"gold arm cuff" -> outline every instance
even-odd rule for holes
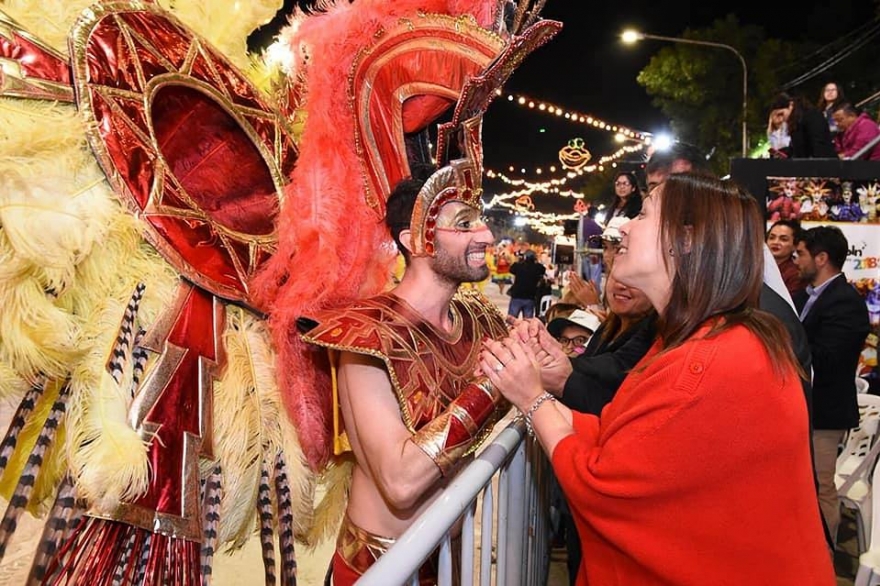
[[[494,416],[498,406],[500,396],[488,379],[482,378],[471,382],[449,406],[446,410],[412,436],[412,441],[433,460],[440,470],[442,476],[447,476],[456,465],[474,444],[483,438],[486,427],[498,420]]]

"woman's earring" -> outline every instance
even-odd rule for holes
[[[670,256],[674,257],[675,255],[674,249],[671,246],[668,251],[669,256]]]

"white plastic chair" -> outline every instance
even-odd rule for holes
[[[880,490],[872,492],[872,516],[871,531],[868,549],[859,556],[859,565],[853,586],[880,586]],[[872,486],[876,486],[880,479],[880,466],[876,466],[872,476]]]
[[[550,307],[553,303],[554,297],[553,295],[545,295],[541,297],[539,302],[538,317],[543,318],[546,314]]]
[[[857,396],[860,415],[859,425],[849,430],[845,438],[842,450],[838,457],[836,465],[835,482],[839,497],[843,505],[855,511],[859,554],[869,549],[867,543],[873,529],[872,516],[872,476],[880,450],[880,444],[877,440],[880,421],[880,396],[860,392]]]

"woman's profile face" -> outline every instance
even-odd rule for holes
[[[621,227],[622,240],[614,261],[612,272],[615,279],[627,286],[639,289],[645,293],[653,306],[660,312],[665,306],[672,284],[672,267],[667,268],[664,255],[669,247],[662,244],[660,240],[661,219],[660,214],[660,200],[663,196],[663,184],[653,190],[643,202],[641,213]]]

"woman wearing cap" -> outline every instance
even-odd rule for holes
[[[547,330],[561,345],[563,351],[571,358],[584,354],[587,345],[594,333],[600,327],[600,320],[595,314],[581,309],[575,309],[569,315],[557,317],[548,323]]]
[[[597,314],[603,320],[607,309],[607,304],[603,302],[601,292],[607,288],[607,282],[613,261],[621,240],[620,227],[630,219],[622,215],[611,219],[601,234],[602,252],[602,276],[600,284],[595,284],[590,280],[583,279],[572,270],[568,275],[568,286],[564,289],[562,297],[563,302],[576,304]]]
[[[583,545],[578,584],[618,584],[623,576],[632,584],[789,584],[827,586],[836,584],[830,553],[825,541],[813,481],[808,414],[789,335],[779,320],[757,308],[762,285],[764,223],[757,201],[731,181],[687,173],[672,175],[649,195],[638,218],[622,227],[623,239],[613,269],[615,279],[644,291],[659,315],[657,339],[599,416],[571,412],[542,389],[538,357],[516,334],[500,341],[485,341],[480,367],[495,387],[522,412],[547,453],[574,514]]]

